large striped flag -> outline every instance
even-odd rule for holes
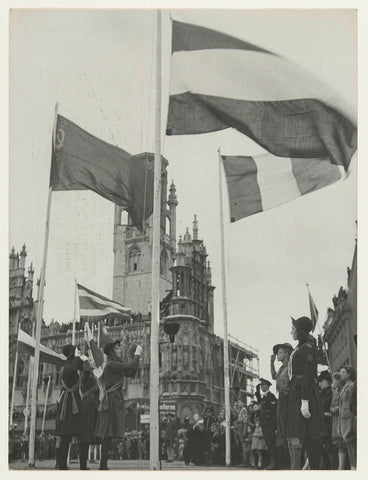
[[[347,170],[352,156],[356,149],[356,128],[353,117],[340,99],[333,97],[330,90],[291,62],[280,56],[239,39],[202,27],[173,21],[170,96],[167,129],[167,135],[197,134],[221,130],[232,127],[251,138],[269,152],[279,157],[294,158],[323,159],[342,166]]]
[[[129,318],[132,310],[114,301],[94,292],[79,284],[78,285],[79,304],[80,320],[97,320],[101,319],[122,317]]]
[[[339,167],[328,162],[312,159],[289,159],[277,157],[267,153],[251,157],[243,156],[222,156],[228,187],[231,223],[240,219],[278,206],[291,200],[329,185],[341,178]]]

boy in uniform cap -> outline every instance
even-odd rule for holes
[[[331,439],[332,431],[332,415],[330,411],[331,410],[332,394],[332,387],[331,389],[332,380],[331,376],[328,370],[324,370],[319,374],[318,378],[318,382],[320,389],[320,397],[327,433],[327,434],[322,440],[322,450],[321,452],[323,461],[323,465],[324,469],[332,469],[332,437]]]
[[[267,469],[275,469],[276,465],[276,438],[275,434],[276,426],[276,408],[277,400],[274,394],[269,391],[269,389],[272,383],[264,378],[260,378],[260,382],[256,388],[256,396],[260,409],[260,422],[267,447],[269,451],[269,464]]]
[[[277,429],[279,438],[285,446],[285,450],[287,446],[286,433],[286,427],[288,403],[288,395],[289,385],[288,366],[289,358],[293,348],[290,343],[281,343],[275,345],[273,348],[273,353],[271,356],[271,364],[270,364],[272,379],[276,381],[276,390],[278,393],[278,398],[276,415],[277,423]],[[276,371],[274,364],[276,358],[282,364],[277,372]],[[289,463],[287,458],[285,463]]]
[[[124,364],[121,359],[121,342],[119,340],[105,344],[104,350],[107,359],[101,380],[103,391],[103,395],[99,405],[96,426],[96,437],[100,438],[102,442],[101,458],[100,463],[100,470],[108,470],[107,465],[109,447],[113,438],[120,439],[124,438],[125,428],[125,413],[122,389],[125,377],[133,377],[137,371],[140,357],[142,352],[142,347],[138,345],[136,348],[133,361],[128,364]]]

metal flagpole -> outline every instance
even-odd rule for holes
[[[157,10],[157,38],[156,61],[156,101],[155,132],[155,149],[154,172],[154,200],[152,246],[151,312],[150,375],[150,469],[155,470],[159,470],[159,327],[160,319],[159,304],[160,242],[161,191],[161,11]]]
[[[230,429],[230,393],[229,370],[228,332],[227,327],[227,301],[226,288],[225,265],[224,227],[223,210],[222,181],[222,159],[219,147],[218,151],[219,163],[219,190],[220,212],[221,248],[221,259],[222,281],[222,292],[223,314],[224,344],[223,350],[224,352],[224,385],[225,407],[225,419],[226,423],[225,438],[226,449],[225,452],[225,464],[229,467],[231,462]]]
[[[72,329],[72,345],[75,345],[75,331],[76,319],[77,305],[77,301],[78,289],[77,284],[77,280],[75,277],[75,289],[74,308],[73,324]]]
[[[44,244],[43,259],[40,280],[39,298],[37,311],[36,330],[36,338],[33,371],[32,391],[31,414],[31,418],[29,444],[29,467],[35,467],[35,443],[36,427],[37,405],[37,396],[38,376],[40,349],[41,332],[43,311],[45,278],[49,235],[49,228],[51,208],[52,190],[51,185],[49,188],[47,205],[45,233]],[[55,147],[56,128],[58,111],[58,104],[56,104],[55,108],[53,134],[53,150]]]
[[[42,427],[41,431],[42,433],[44,432],[45,422],[47,407],[49,392],[50,385],[51,381],[51,377],[49,375],[48,380],[48,382],[45,396],[45,400],[43,416]]]

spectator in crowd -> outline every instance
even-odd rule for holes
[[[259,414],[255,418],[255,427],[252,436],[251,450],[252,460],[252,467],[255,468],[262,469],[264,466],[264,456],[267,449],[267,445],[264,436],[263,427],[261,424],[261,418]]]
[[[237,403],[238,411],[238,415],[235,423],[237,435],[239,442],[241,450],[241,462],[240,466],[244,468],[247,464],[247,457],[246,442],[248,422],[248,412],[246,407],[244,403],[240,399]]]
[[[332,393],[331,406],[330,411],[332,415],[331,436],[331,468],[335,470],[339,467],[338,454],[340,439],[338,429],[339,405],[339,401],[341,386],[341,378],[339,372],[335,372],[332,376]]]
[[[343,384],[340,394],[339,400],[338,427],[338,432],[341,439],[339,454],[339,470],[343,470],[345,467],[347,453],[350,463],[351,469],[356,470],[356,397],[356,377],[355,370],[349,366],[340,368],[340,377]]]
[[[292,456],[291,463],[294,468],[301,464],[301,456],[302,444],[305,449],[309,463],[310,469],[315,470],[319,469],[321,452],[321,439],[327,434],[317,385],[317,352],[316,341],[310,333],[313,327],[312,321],[307,317],[301,317],[296,320],[292,318],[292,328],[291,333],[293,340],[298,340],[298,345],[290,356],[288,369],[290,378],[288,399],[287,434]]]
[[[271,382],[263,378],[261,378],[259,383],[256,388],[256,397],[260,408],[259,412],[260,419],[260,423],[262,427],[264,437],[269,453],[269,462],[267,469],[276,469],[276,438],[275,434],[276,428],[276,408],[277,400],[274,394],[269,391],[271,384]]]
[[[323,370],[318,377],[318,381],[320,389],[320,397],[326,428],[326,436],[322,438],[321,446],[322,466],[323,469],[332,469],[330,454],[331,454],[331,443],[332,423],[331,404],[332,398],[332,394],[331,383],[332,381],[330,373],[326,370]]]
[[[173,462],[174,458],[174,443],[178,428],[175,418],[174,414],[169,414],[166,419],[163,425],[165,448],[166,446],[167,462]]]

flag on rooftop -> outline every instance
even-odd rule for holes
[[[25,332],[21,328],[18,331],[17,343],[17,347],[19,351],[27,352],[30,355],[34,356],[35,350],[36,340],[31,336]],[[41,344],[40,347],[40,362],[52,364],[57,365],[62,365],[66,361],[66,357],[62,354],[56,353],[51,349]]]
[[[173,21],[170,96],[167,129],[167,135],[197,134],[221,130],[231,127],[248,136],[273,155],[289,158],[319,158],[348,168],[357,143],[355,119],[340,99],[333,96],[330,89],[288,60],[267,50],[233,37],[204,27]]]
[[[103,141],[93,136],[63,116],[58,115],[55,130],[55,142],[53,150],[50,180],[50,185],[54,191],[79,190],[91,190],[118,205],[127,209],[135,226],[142,229],[144,219],[148,218],[153,213],[153,154],[144,153],[132,156],[124,150]]]
[[[317,323],[318,321],[318,311],[311,294],[309,290],[309,287],[307,283],[309,299],[310,312],[310,316],[313,323],[313,330],[311,331],[314,331]]]
[[[328,162],[314,159],[306,159],[280,158],[268,153],[251,157],[243,156],[222,156],[228,187],[231,223],[240,219],[270,209],[327,186],[341,179],[339,167]]]
[[[96,320],[100,319],[122,317],[130,317],[131,309],[124,306],[95,292],[94,292],[79,284],[77,284],[78,290],[80,319],[87,320],[92,319]]]

